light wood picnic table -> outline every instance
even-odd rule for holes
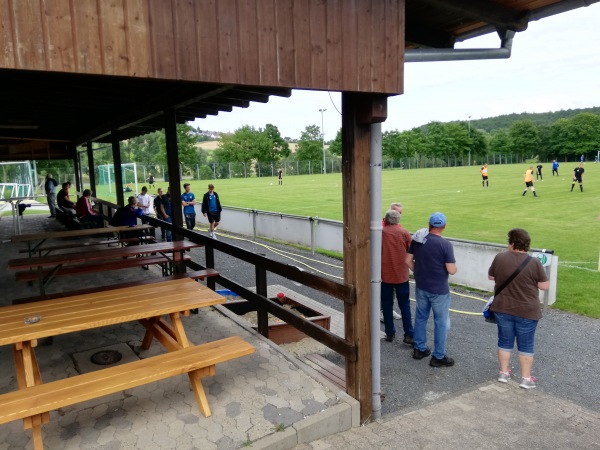
[[[225,299],[205,286],[190,279],[179,279],[153,284],[98,292],[32,303],[0,307],[0,345],[13,345],[16,371],[19,391],[42,384],[42,378],[34,350],[39,339],[138,320],[147,329],[141,347],[148,350],[154,337],[170,352],[190,347],[179,313],[223,303]],[[41,425],[49,421],[48,411],[24,417],[28,411],[7,412],[12,408],[19,410],[19,402],[30,404],[31,412],[36,407],[43,408],[36,399],[29,396],[24,390],[17,400],[4,400],[0,395],[0,414],[2,421],[24,418],[25,429],[33,428],[35,448],[42,448]],[[92,388],[86,390],[85,385],[70,392],[71,399],[64,399],[65,394],[59,394],[56,402],[74,403],[81,400],[106,395],[107,390],[114,392],[151,381],[143,379],[137,380],[126,379],[116,380],[118,367],[99,371],[112,370],[111,377],[93,384],[99,392],[89,392]],[[202,411],[210,413],[200,378],[211,373],[200,373],[196,370],[187,373]],[[170,315],[170,324],[163,319],[162,315]],[[43,398],[54,395],[49,388]],[[164,365],[163,358],[156,361],[157,366]],[[152,372],[151,367],[144,367],[143,373]],[[132,372],[121,374],[121,378],[127,378]],[[60,381],[50,383],[63,386]],[[152,366],[152,360],[144,364]],[[76,385],[76,377],[70,380]],[[177,373],[186,373],[182,369]]]
[[[11,236],[11,243],[27,242],[29,255],[31,256],[47,239],[56,239],[78,237],[91,237],[114,233],[118,233],[132,231],[139,231],[146,232],[154,228],[151,225],[145,224],[133,226],[135,227],[123,226],[115,227],[111,226],[100,228],[95,228],[76,230],[71,230],[22,234]],[[33,241],[39,241],[34,245],[32,246]]]
[[[201,245],[188,241],[175,241],[146,245],[110,248],[99,250],[88,250],[76,252],[13,259],[8,262],[8,268],[12,270],[37,269],[40,294],[44,296],[46,286],[58,275],[68,274],[70,269],[76,273],[82,273],[81,269],[83,266],[86,272],[105,270],[112,270],[112,263],[120,268],[127,265],[127,259],[150,254],[159,254],[165,257],[169,263],[174,264],[184,262],[184,253],[193,248],[201,247]],[[50,271],[44,271],[44,267],[51,267]],[[28,277],[22,281],[32,281]],[[137,263],[134,259],[131,263]]]

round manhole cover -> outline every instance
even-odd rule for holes
[[[108,365],[113,364],[118,362],[122,359],[122,355],[119,351],[113,350],[105,350],[94,353],[90,358],[91,362],[95,364],[102,365]]]

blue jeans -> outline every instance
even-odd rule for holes
[[[393,318],[393,296],[395,290],[399,308],[401,312],[404,335],[412,337],[414,332],[412,321],[409,296],[410,292],[409,281],[398,284],[381,283],[381,302],[384,318],[385,333],[388,335],[395,335],[396,331]]]
[[[427,323],[431,310],[433,310],[434,326],[434,349],[431,355],[441,360],[445,355],[445,344],[450,322],[449,317],[450,294],[433,294],[421,289],[416,288],[416,308],[414,332],[414,348],[425,351],[427,347]]]
[[[193,230],[195,227],[196,218],[196,214],[194,213],[186,213],[185,216],[186,228],[189,230]]]
[[[517,347],[520,354],[524,356],[533,356],[534,352],[534,338],[538,320],[533,320],[507,314],[494,312],[497,323],[498,333],[498,349],[510,352],[514,346],[515,338],[517,343]]]
[[[172,235],[171,231],[167,229],[166,231],[165,229],[166,241],[168,242],[172,242]],[[167,221],[165,222],[172,224],[172,217],[170,216],[164,220]]]

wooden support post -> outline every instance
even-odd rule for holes
[[[183,216],[181,202],[181,178],[178,151],[176,121],[176,113],[173,108],[169,108],[164,111],[165,121],[165,133],[168,173],[172,211],[173,224],[179,227],[183,227]],[[183,240],[182,235],[173,234],[173,241]]]
[[[357,345],[357,361],[346,361],[346,384],[348,394],[360,401],[360,419],[362,423],[368,422],[372,412],[372,385],[370,331],[370,230],[370,193],[369,188],[370,166],[370,134],[371,124],[385,120],[387,114],[386,97],[342,92],[342,168],[344,232],[343,237],[344,262],[344,282],[355,287],[356,293],[356,304],[345,304],[344,316],[346,340]]]
[[[123,189],[123,179],[122,174],[121,163],[120,144],[118,136],[116,133],[112,133],[111,136],[112,152],[114,168],[115,181],[116,202],[120,207],[125,205]]]
[[[92,196],[96,197],[95,185],[96,187],[94,160],[92,142],[87,140],[87,147],[88,165],[89,175],[90,189],[92,193]]]
[[[82,192],[81,185],[81,167],[80,154],[77,150],[73,145],[73,152],[75,156],[74,155],[73,163],[75,178],[74,182],[75,184],[75,188],[77,192]]]
[[[267,296],[267,276],[265,268],[256,264],[255,268],[256,282],[256,293],[265,297]],[[257,329],[260,334],[267,338],[269,337],[268,328],[268,312],[265,307],[257,306]]]

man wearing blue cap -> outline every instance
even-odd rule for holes
[[[435,212],[430,216],[428,234],[416,232],[407,254],[406,261],[409,268],[413,271],[416,284],[416,309],[414,331],[414,343],[413,358],[419,360],[431,354],[430,367],[454,366],[454,360],[445,354],[445,346],[449,322],[449,312],[450,298],[448,276],[457,273],[452,244],[441,236],[446,226],[446,216],[440,212]],[[434,349],[433,354],[427,346],[427,323],[431,310],[433,310],[434,324]]]

